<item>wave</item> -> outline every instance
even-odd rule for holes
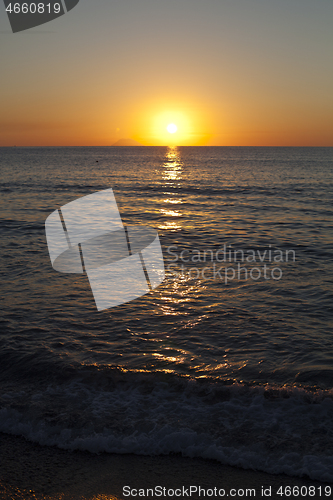
[[[52,383],[20,387],[8,386],[0,399],[0,431],[21,436],[43,445],[55,445],[63,449],[88,451],[94,453],[102,452],[145,455],[163,455],[180,452],[183,456],[218,460],[222,463],[249,469],[261,470],[270,473],[283,473],[293,476],[308,476],[312,479],[331,482],[333,478],[333,391],[266,386],[261,387],[210,379],[193,379],[172,374],[113,370],[97,370],[83,370],[81,376],[63,383]]]

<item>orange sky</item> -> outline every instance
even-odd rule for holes
[[[0,9],[0,51],[1,63],[0,126],[0,145],[110,145],[122,138],[132,138],[145,145],[192,145],[333,146],[333,80],[332,57],[333,37],[331,28],[333,2],[321,0],[315,3],[308,0],[208,0],[204,3],[196,0],[143,1],[126,0],[118,4],[101,0],[98,6],[83,0],[70,13],[43,26],[12,35],[2,3]],[[166,132],[167,123],[175,123],[179,129],[175,135]]]

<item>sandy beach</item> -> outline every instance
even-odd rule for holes
[[[309,492],[309,486],[315,486],[316,496],[306,494],[301,498],[325,498],[325,484],[305,478],[294,478],[283,475],[271,475],[256,471],[239,469],[223,465],[214,461],[199,459],[184,458],[179,455],[151,457],[147,456],[102,454],[98,455],[79,451],[71,452],[53,447],[45,447],[30,442],[20,437],[1,434],[0,441],[1,468],[0,489],[0,500],[18,499],[55,500],[109,500],[113,498],[130,499],[135,498],[135,492],[131,495],[124,495],[131,489],[145,489],[157,486],[168,489],[181,489],[180,498],[186,498],[191,486],[199,486],[206,491],[206,499],[216,487],[217,495],[220,489],[225,490],[225,496],[236,498],[253,497],[288,498],[277,494],[278,487],[303,487],[303,492]],[[204,494],[199,495],[192,492],[191,499],[204,498]],[[262,487],[267,494],[263,496]],[[289,498],[300,496],[295,494]],[[159,496],[150,496],[151,499]],[[127,490],[122,489],[127,486]]]

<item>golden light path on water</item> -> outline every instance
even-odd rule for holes
[[[164,163],[163,165],[162,178],[165,183],[165,188],[172,188],[181,187],[182,174],[183,168],[178,148],[170,146],[167,151]],[[183,216],[180,210],[176,210],[170,206],[175,205],[180,205],[183,203],[182,199],[178,197],[173,192],[167,191],[163,193],[167,196],[162,202],[165,206],[159,210],[163,216],[178,218]],[[158,229],[169,230],[178,230],[182,227],[179,223],[172,221],[168,221],[160,225]]]
[[[184,168],[180,150],[177,146],[169,146],[166,152],[161,174],[165,197],[157,202],[162,205],[158,210],[162,217],[163,223],[158,226],[158,230],[177,232],[184,227],[185,214],[181,207],[185,200],[180,195],[184,178]],[[172,278],[167,286],[161,287],[161,291],[159,308],[164,318],[174,317],[180,328],[192,328],[198,324],[204,319],[203,315],[195,319],[191,318],[188,310],[182,312],[182,319],[179,315],[179,307],[186,303],[190,309],[190,304],[198,295],[203,293],[205,286],[201,281],[189,281],[187,277],[180,276]],[[176,345],[168,334],[152,339],[156,344],[156,348],[147,353],[147,368],[168,373],[177,372],[176,366],[187,364],[191,370],[200,370],[205,378],[205,364],[195,359],[194,353]]]

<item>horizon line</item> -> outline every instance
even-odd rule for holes
[[[83,147],[96,148],[100,147],[129,148],[136,148],[163,147],[196,147],[200,148],[205,147],[244,147],[249,148],[251,147],[256,148],[260,147],[264,148],[266,147],[285,148],[289,147],[292,148],[296,147],[307,148],[305,147],[314,148],[333,148],[333,145],[274,145],[127,145],[123,146],[119,145],[0,145],[0,148],[18,148],[22,147],[27,148],[44,148],[59,147],[63,148],[78,147]]]

